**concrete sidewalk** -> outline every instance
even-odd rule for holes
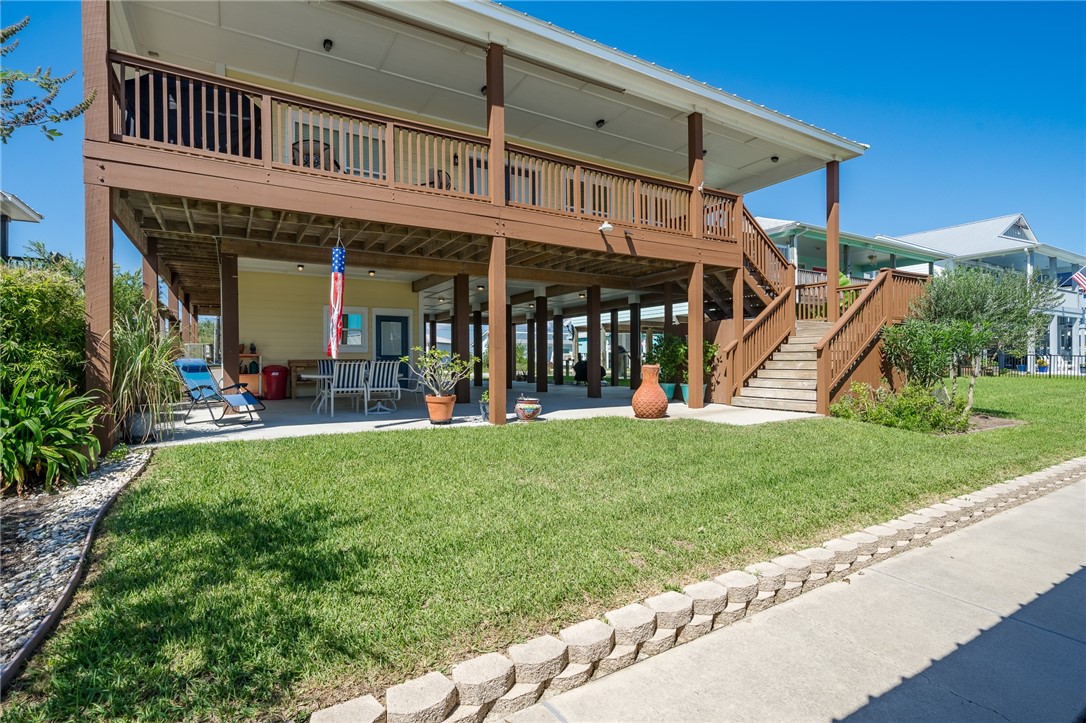
[[[931,545],[873,565],[842,582],[834,583],[572,691],[550,698],[513,717],[515,723],[535,721],[800,721],[816,720],[885,721],[1072,721],[1086,709],[1086,481],[1081,481],[933,541]]]

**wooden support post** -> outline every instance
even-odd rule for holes
[[[556,310],[552,323],[553,349],[553,377],[555,385],[564,385],[564,317],[560,310]]]
[[[491,203],[497,206],[505,206],[505,124],[504,101],[504,46],[492,43],[487,47],[486,64],[486,87],[487,133],[489,141],[488,183]]]
[[[632,390],[638,389],[641,382],[641,366],[642,362],[641,349],[641,303],[631,303],[629,308],[630,318],[629,324],[630,328],[630,386]]]
[[[838,300],[838,276],[840,272],[839,221],[839,161],[830,161],[826,166],[826,258],[827,280],[827,305],[828,321],[832,323],[838,320],[840,312],[840,306]]]
[[[663,291],[664,297],[664,314],[663,333],[666,335],[672,335],[673,313],[672,284],[669,282],[664,285]]]
[[[689,212],[690,224],[690,231],[693,238],[698,239],[703,238],[705,217],[704,210],[704,195],[696,189],[704,185],[704,148],[703,117],[701,113],[695,112],[688,115],[688,182],[693,191],[690,195]]]
[[[475,310],[473,313],[473,353],[477,360],[474,365],[474,386],[481,387],[483,383],[483,366],[482,362],[483,356],[482,310]]]
[[[594,285],[587,289],[587,381],[589,398],[601,398],[602,394],[601,385],[601,352],[600,335],[601,331],[600,286]]]
[[[466,360],[471,356],[469,342],[470,306],[468,285],[469,281],[468,274],[457,274],[453,281],[453,352],[462,359]],[[456,403],[470,403],[470,383],[468,379],[463,379],[456,384]]]
[[[158,269],[157,239],[147,239],[146,245],[147,249],[142,259],[142,277],[143,297],[147,300],[152,301],[157,308],[159,302]]]
[[[178,298],[175,290],[172,275],[167,285],[167,308],[173,318],[169,322],[171,332],[176,331],[181,322],[181,314],[178,308]]]
[[[437,324],[437,314],[431,314],[429,321],[429,344],[431,349],[438,349]]]
[[[85,187],[85,259],[86,387],[100,405],[108,409],[112,402],[111,370],[112,366],[113,266],[113,239],[110,189],[103,185],[94,185],[87,183]],[[113,447],[114,421],[108,411],[100,415],[95,426],[95,433],[103,454]]]
[[[617,387],[619,383],[619,366],[621,362],[620,355],[618,350],[619,346],[618,341],[619,336],[618,331],[618,309],[613,309],[610,313],[610,345],[611,349],[610,360],[610,383],[612,387]]]
[[[548,342],[547,325],[548,315],[547,296],[540,295],[535,298],[536,318],[536,393],[544,393],[548,391]]]
[[[240,341],[238,279],[238,257],[231,255],[221,255],[222,329],[222,349],[223,385],[228,386],[239,382],[240,363],[239,348]]]
[[[744,345],[743,338],[745,328],[743,296],[744,290],[743,268],[736,268],[734,272],[732,284],[732,309],[734,329],[733,333],[737,343],[733,356],[733,363],[729,369],[728,383],[731,388],[733,394],[739,392],[741,388],[738,377],[743,372]]]
[[[507,238],[494,236],[491,241],[488,270],[488,317],[489,339],[489,397],[490,423],[504,425],[506,421],[507,398],[506,391],[506,354],[509,341],[507,337],[506,272]]]
[[[183,292],[181,296],[181,300],[183,319],[181,330],[181,338],[183,342],[193,342],[191,333],[192,327],[191,302],[191,295],[187,292]]]
[[[513,321],[512,305],[506,304],[507,334],[508,342],[506,348],[506,367],[507,371],[506,380],[506,388],[511,390],[516,373],[516,326]]]
[[[536,332],[535,334],[536,321],[533,317],[526,320],[526,342],[527,372],[526,381],[530,383],[535,382],[536,375],[535,362],[536,362],[535,343]]]
[[[704,406],[704,330],[704,264],[699,261],[692,265],[687,291],[688,315],[687,332],[688,354],[688,408],[698,409]]]

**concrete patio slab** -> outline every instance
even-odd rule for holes
[[[477,400],[486,387],[471,387],[472,403],[455,405],[453,424],[438,426],[429,424],[425,402],[406,393],[393,413],[365,415],[354,409],[351,401],[338,401],[334,419],[327,412],[319,414],[312,407],[312,397],[265,402],[267,410],[257,413],[258,420],[248,425],[239,424],[230,417],[222,428],[212,424],[206,411],[194,411],[190,419],[199,423],[185,425],[180,423],[180,413],[175,435],[148,446],[163,446],[220,441],[274,439],[315,435],[414,429],[440,429],[483,425]],[[624,387],[604,387],[602,398],[588,399],[586,387],[568,384],[559,386],[551,385],[547,394],[536,395],[534,384],[514,383],[509,398],[507,419],[518,424],[513,409],[518,396],[540,396],[544,414],[532,424],[555,420],[578,419],[606,416],[634,417],[631,405],[632,391]],[[713,404],[700,409],[689,409],[682,401],[669,404],[668,417],[662,420],[644,420],[645,424],[666,423],[670,419],[696,419],[709,422],[742,426],[774,422],[815,418],[819,415],[784,411],[752,409]]]

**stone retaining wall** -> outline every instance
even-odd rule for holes
[[[876,562],[918,546],[1066,484],[1086,478],[1086,456],[1047,469],[984,488],[829,541],[817,547],[782,556],[684,587],[683,593],[667,592],[604,614],[604,620],[590,619],[562,629],[557,637],[547,635],[509,647],[506,655],[490,653],[454,666],[449,677],[435,671],[387,690],[384,705],[371,694],[313,713],[312,723],[473,723],[502,720],[544,698],[556,695],[655,655],[860,570]]]

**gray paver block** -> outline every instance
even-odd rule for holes
[[[588,682],[591,678],[594,666],[590,663],[570,663],[567,667],[552,679],[543,694],[545,698],[574,689]]]
[[[310,718],[311,723],[384,723],[386,715],[384,706],[372,695],[366,695],[314,712]]]
[[[489,710],[489,706],[483,705],[462,705],[457,707],[443,723],[481,723],[484,719],[486,714]]]
[[[604,616],[608,623],[613,627],[616,645],[637,645],[651,638],[656,628],[656,612],[645,605],[634,603],[612,611],[607,612]]]
[[[683,592],[693,600],[693,611],[695,615],[707,615],[711,616],[723,610],[727,604],[728,592],[727,588],[713,581],[704,581],[685,586]]]
[[[543,689],[543,683],[517,683],[503,696],[494,702],[490,710],[487,720],[502,720],[506,717],[532,706],[538,701]]]
[[[490,703],[505,694],[513,685],[515,676],[513,663],[506,657],[497,653],[489,653],[457,665],[452,669],[451,676],[457,688],[461,706],[480,706]]]
[[[551,679],[565,668],[568,661],[567,644],[552,636],[546,635],[527,642],[510,646],[508,650],[509,656],[515,667],[515,679],[517,683],[543,683]]]
[[[824,585],[829,581],[829,577],[828,573],[812,573],[810,577],[803,583],[803,592],[808,592]]]
[[[800,551],[796,554],[810,561],[812,574],[819,573],[830,573],[833,569],[834,563],[836,556],[834,552],[824,547],[818,547]]]
[[[753,614],[772,607],[776,603],[775,591],[760,591],[757,595],[748,605],[747,614]]]
[[[593,678],[603,677],[604,676],[631,665],[636,659],[638,650],[636,645],[616,645],[610,654],[597,663]]]
[[[433,672],[388,689],[386,693],[387,723],[439,723],[445,719],[457,704],[457,689],[450,679],[438,672]]]
[[[857,543],[840,538],[836,538],[823,543],[822,547],[834,553],[835,571],[842,564],[848,565],[856,559],[859,553],[859,549]]]
[[[866,528],[862,531],[875,536],[878,540],[878,547],[887,549],[893,546],[891,545],[898,540],[898,531],[894,528],[884,525],[874,525]]]
[[[913,538],[918,534],[926,533],[931,527],[932,522],[931,518],[914,513],[909,513],[896,520],[912,526]]]
[[[772,592],[782,587],[785,581],[785,577],[786,571],[780,566],[770,562],[760,562],[746,567],[745,571],[758,577],[758,587],[759,591],[767,591]]]
[[[852,564],[840,563],[835,565],[834,570],[829,575],[829,579],[832,581],[838,581],[847,577],[851,570]]]
[[[776,592],[776,602],[779,603],[785,602],[799,596],[803,591],[803,582],[787,581],[783,587]]]
[[[968,512],[960,506],[955,504],[950,504],[948,501],[932,504],[931,508],[946,512],[949,520],[956,521],[961,521],[968,518],[971,513]]]
[[[748,573],[740,571],[729,571],[713,579],[728,589],[728,603],[746,603],[754,597],[758,589],[758,578]]]
[[[731,624],[745,617],[746,613],[746,603],[729,603],[724,610],[715,617],[713,629],[718,629]]]
[[[786,582],[795,582],[802,583],[810,574],[812,570],[812,561],[798,554],[788,554],[774,558],[771,562],[777,565],[785,570],[785,578]]]
[[[879,539],[874,535],[864,532],[856,532],[844,535],[842,539],[856,543],[859,555],[873,555],[878,548]]]
[[[657,622],[657,627],[676,629],[681,627],[689,622],[693,615],[693,600],[687,596],[673,591],[668,591],[647,599],[644,603],[656,612]]]
[[[927,507],[916,511],[915,514],[928,518],[930,521],[929,529],[934,530],[940,528],[946,524],[948,517],[945,511],[931,507]]]
[[[677,630],[670,628],[658,628],[652,638],[642,644],[639,650],[638,660],[642,659],[642,655],[646,657],[656,655],[674,647],[677,635]]]
[[[680,630],[677,637],[676,644],[683,644],[702,636],[711,631],[714,617],[711,615],[701,615],[695,614],[690,622]]]
[[[870,565],[873,560],[873,556],[869,555],[859,555],[856,560],[851,564],[851,573],[862,569]]]
[[[595,619],[589,619],[563,629],[559,634],[560,639],[568,645],[568,657],[571,664],[591,664],[604,657],[611,652],[614,644],[614,630],[610,625]]]

